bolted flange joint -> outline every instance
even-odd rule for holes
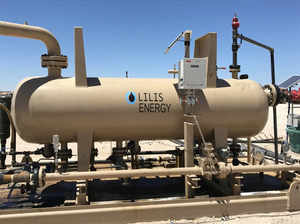
[[[62,55],[56,56],[52,56],[44,54],[44,55],[41,56],[41,66],[44,67],[50,68],[54,68],[58,69],[67,68],[68,64],[68,61],[67,56]]]
[[[268,98],[269,107],[270,106],[275,106],[279,104],[283,104],[286,103],[289,97],[287,92],[283,89],[281,89],[276,85],[268,84],[270,85],[265,85],[263,88]]]

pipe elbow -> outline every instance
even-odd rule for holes
[[[66,68],[68,63],[67,62],[67,57],[62,55],[61,54],[61,49],[58,42],[52,33],[45,29],[40,27],[21,24],[17,24],[13,23],[0,21],[0,35],[17,37],[33,39],[40,40],[46,45],[48,54],[46,55],[42,55],[42,67],[48,67],[48,76],[56,78],[61,76],[61,68]]]
[[[34,30],[36,34],[35,33],[36,39],[37,39],[41,41],[46,45],[48,54],[50,56],[60,56],[61,54],[61,49],[59,44],[57,40],[51,32],[46,29],[40,27],[30,26],[28,27],[33,30]],[[26,26],[28,26],[27,24]]]
[[[39,40],[43,42],[46,46],[48,51],[48,55],[54,56],[54,55],[58,56],[61,54],[61,50],[58,42],[52,33],[45,29],[40,27],[33,26],[21,24],[17,24],[13,23],[0,21],[0,35],[9,36],[19,37],[33,39]]]

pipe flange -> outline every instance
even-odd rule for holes
[[[41,65],[42,67],[63,68],[67,68],[68,64],[67,56],[62,55],[58,56],[41,55]]]
[[[35,185],[36,189],[38,187],[43,187],[45,184],[45,176],[46,178],[45,170],[41,168],[36,168],[34,169],[32,174],[30,174],[30,179],[34,187]]]
[[[274,106],[278,103],[277,100],[278,102],[277,91],[278,93],[277,89],[278,87],[274,85],[270,84],[271,85],[266,85],[262,88],[264,88],[264,92],[265,92],[268,98],[268,102],[269,106]]]

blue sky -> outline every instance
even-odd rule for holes
[[[217,32],[218,38],[218,55],[217,62],[218,66],[226,66],[228,70],[217,72],[220,78],[230,78],[228,67],[232,62],[232,54],[231,50],[232,36],[231,21],[233,16],[236,12],[240,20],[240,27],[239,32],[273,47],[275,51],[276,77],[278,84],[292,75],[300,73],[300,1],[281,1],[243,0],[228,1],[156,0],[122,0],[90,1],[86,0],[54,1],[31,1],[1,0],[0,20],[19,23],[27,22],[31,25],[44,27],[54,34],[60,43],[63,54],[68,56],[69,64],[68,68],[63,70],[63,76],[74,76],[74,57],[73,26],[83,26],[88,76],[113,77],[124,76],[127,69],[130,77],[167,78],[171,76],[166,72],[183,57],[183,45],[180,41],[166,56],[163,52],[168,45],[181,31],[188,29],[193,31],[192,36],[193,40],[209,32]],[[40,56],[46,52],[45,46],[40,41],[0,36],[0,71],[1,75],[0,90],[13,90],[19,81],[29,76],[46,75],[48,71],[40,66]],[[243,42],[239,52],[238,62],[241,66],[241,74],[248,73],[250,78],[262,84],[271,83],[269,55],[267,51]]]

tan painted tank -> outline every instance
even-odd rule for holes
[[[183,138],[184,121],[189,120],[185,115],[191,108],[185,101],[181,90],[176,90],[176,79],[87,78],[84,49],[82,27],[75,27],[74,32],[75,64],[75,78],[62,78],[61,69],[66,68],[68,64],[67,57],[61,54],[61,50],[57,40],[49,31],[40,27],[4,22],[0,22],[0,35],[34,39],[42,41],[47,46],[47,54],[41,55],[41,65],[48,68],[48,76],[29,78],[20,83],[14,92],[12,101],[11,110],[12,119],[18,133],[25,141],[36,143],[51,143],[53,135],[59,135],[60,143],[77,142],[78,148],[78,170],[83,171],[89,170],[90,157],[93,146],[93,141],[118,140],[177,139]],[[271,85],[264,90],[258,83],[253,81],[232,79],[228,80],[217,80],[216,69],[217,65],[216,61],[217,43],[216,33],[209,33],[195,40],[194,58],[205,58],[207,65],[205,76],[206,88],[195,92],[196,104],[192,109],[194,114],[198,114],[196,124],[200,124],[205,140],[215,142],[217,147],[224,147],[227,138],[246,137],[255,135],[264,127],[268,116],[268,106],[277,103],[277,89]],[[189,44],[185,44],[185,58],[189,58]],[[195,125],[195,133],[199,136],[198,129]],[[188,40],[191,35],[185,35]],[[53,140],[58,141],[57,136]]]
[[[13,120],[19,135],[28,142],[43,143],[51,143],[53,134],[59,134],[61,142],[70,142],[77,141],[78,132],[92,132],[94,141],[130,139],[182,139],[184,118],[183,109],[179,99],[178,93],[174,85],[178,80],[172,79],[94,78],[88,78],[88,87],[76,87],[74,78],[65,78],[55,79],[47,77],[28,78],[20,83],[14,93],[11,107]],[[268,115],[268,98],[262,87],[254,81],[229,79],[229,80],[217,80],[217,88],[208,88],[203,90],[203,94],[198,95],[198,102],[195,113],[199,114],[199,122],[207,139],[212,139],[213,128],[227,128],[229,137],[240,137],[253,136],[264,128]]]
[[[31,78],[22,81],[14,92],[11,108],[11,112],[17,132],[25,141],[37,143],[52,143],[52,135],[59,134],[61,142],[70,142],[77,141],[81,149],[79,153],[86,162],[90,159],[85,150],[91,147],[92,141],[116,140],[131,139],[135,140],[144,139],[178,139],[183,138],[184,110],[177,91],[174,85],[177,81],[176,79],[166,79],[86,78],[86,71],[82,29],[78,27],[74,29],[75,45],[75,78],[61,78],[61,69],[67,67],[67,57],[62,55],[58,42],[50,32],[40,27],[4,22],[0,22],[0,35],[34,39],[44,42],[48,51],[46,55],[42,55],[42,66],[48,68],[48,76]],[[194,113],[198,114],[200,126],[207,140],[213,139],[213,128],[226,128],[228,137],[245,137],[255,135],[263,128],[267,120],[269,99],[273,94],[267,95],[261,86],[254,81],[246,80],[216,80],[216,33],[210,33],[195,40],[194,58],[208,57],[207,88],[197,93],[197,103],[194,109]]]

